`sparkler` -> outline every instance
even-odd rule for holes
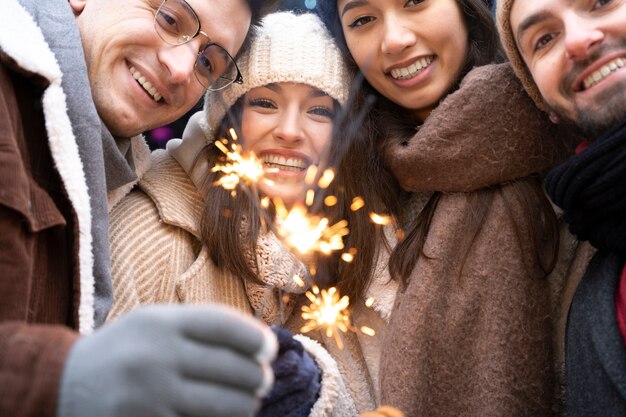
[[[349,298],[347,295],[341,296],[335,287],[320,290],[315,284],[311,290],[305,293],[311,304],[302,306],[302,317],[307,321],[301,330],[304,333],[317,329],[325,330],[327,337],[333,337],[339,348],[343,350],[343,342],[340,335],[349,331],[356,332],[360,331],[365,334],[371,336],[375,335],[375,331],[367,326],[356,327],[352,324],[348,308],[349,304]]]
[[[309,214],[303,206],[299,205],[294,205],[289,211],[279,199],[273,201],[274,202],[278,219],[277,224],[277,229],[278,233],[284,240],[287,245],[296,250],[303,255],[316,251],[327,255],[334,251],[344,249],[343,237],[349,233],[347,220],[342,220],[332,225],[327,218]]]
[[[276,231],[288,246],[303,255],[313,252],[319,252],[325,255],[344,248],[343,237],[349,233],[347,220],[343,220],[331,225],[328,218],[310,214],[306,207],[312,206],[315,200],[315,192],[312,188],[307,190],[305,201],[306,206],[296,205],[287,209],[280,199],[271,199],[276,210]],[[350,320],[349,299],[347,295],[341,296],[335,287],[321,290],[314,284],[311,289],[305,293],[311,304],[302,306],[302,317],[307,320],[301,331],[305,333],[316,329],[325,330],[326,336],[334,338],[339,348],[343,350],[343,342],[340,334],[350,331],[373,336],[376,332],[367,326],[355,327]],[[215,146],[219,148],[225,156],[224,163],[216,163],[211,171],[225,174],[214,184],[234,193],[240,182],[253,186],[262,180],[271,183],[264,175],[267,171],[262,162],[253,152],[245,156],[234,129],[230,129],[231,143],[226,139],[215,140]],[[318,177],[317,186],[321,189],[326,189],[334,179],[334,172],[328,168]],[[311,186],[317,177],[317,166],[310,166],[305,177],[305,183]],[[343,262],[352,262],[357,252],[355,247],[340,255]],[[366,204],[361,197],[355,197],[350,207],[354,212]],[[370,217],[376,224],[387,224],[388,218],[371,213]],[[332,195],[324,198],[324,204],[329,207],[337,204],[338,199]],[[269,208],[270,198],[264,197],[258,201],[261,208]],[[302,278],[296,275],[294,279],[302,288],[306,285]],[[310,273],[315,276],[315,265],[310,265]],[[369,299],[365,306],[372,307]]]
[[[233,191],[242,180],[251,183],[255,183],[262,179],[264,174],[263,162],[252,152],[247,156],[244,156],[242,147],[237,141],[237,136],[233,128],[229,132],[233,140],[230,150],[224,142],[228,143],[227,139],[219,139],[214,142],[215,146],[223,152],[226,157],[225,163],[216,163],[211,172],[221,172],[225,174],[216,181],[216,185],[221,186],[225,189]]]

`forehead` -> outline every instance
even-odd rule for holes
[[[201,29],[208,34],[212,42],[218,43],[226,49],[233,57],[241,46],[247,34],[251,19],[251,12],[246,0],[231,0],[227,1],[219,0],[186,0],[196,13],[200,19]]]
[[[510,14],[511,26],[515,34],[520,28],[520,26],[525,27],[551,16],[557,16],[564,11],[575,7],[581,1],[573,0],[518,0],[513,3]]]

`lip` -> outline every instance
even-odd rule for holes
[[[581,72],[575,80],[572,85],[572,91],[579,93],[583,93],[588,90],[584,90],[584,80],[593,73],[608,63],[616,59],[621,57],[626,59],[626,54],[623,52],[617,52],[609,54],[603,56],[585,69],[585,70]],[[589,88],[592,89],[593,87]]]
[[[400,88],[409,88],[421,84],[429,78],[432,72],[434,67],[438,61],[437,55],[421,55],[417,57],[389,67],[385,75],[388,80],[396,86]],[[419,71],[415,76],[405,79],[396,79],[391,76],[391,70],[408,66],[426,57],[432,57],[432,60],[428,66]]]
[[[306,167],[301,171],[296,171],[277,169],[273,169],[269,170],[266,174],[270,178],[274,176],[287,177],[295,177],[299,178],[305,176],[308,168],[313,164],[312,160],[306,155],[300,152],[286,149],[267,149],[258,153],[258,157],[262,159],[267,155],[273,155],[280,156],[286,158],[297,158],[305,161]]]
[[[165,87],[158,77],[154,76],[149,70],[136,62],[126,61],[126,65],[128,73],[130,77],[133,82],[142,92],[150,101],[156,105],[165,104],[172,102],[172,97],[169,89]],[[132,66],[143,75],[152,85],[162,97],[160,101],[156,102],[142,86],[138,82],[129,71]]]
[[[285,157],[289,158],[290,157],[302,159],[306,162],[307,167],[313,164],[313,162],[309,156],[301,152],[287,149],[277,149],[266,149],[259,152],[258,155],[261,159],[266,155],[276,155]]]
[[[404,61],[387,67],[383,70],[385,74],[390,76],[391,71],[395,69],[407,67],[424,58],[426,58],[432,56],[434,57],[433,60],[437,57],[433,54],[424,54]]]

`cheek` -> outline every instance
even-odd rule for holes
[[[328,161],[329,157],[332,139],[332,124],[325,125],[319,126],[313,134],[315,139],[313,145],[318,158],[321,165],[325,165]]]
[[[366,43],[363,39],[350,39],[346,38],[348,49],[359,69],[363,72],[366,77],[370,76],[373,72],[374,65],[374,61],[379,44],[376,39],[368,39]]]
[[[245,150],[253,148],[258,141],[262,138],[264,134],[272,131],[271,118],[265,115],[261,115],[252,111],[247,111],[244,109],[242,117],[241,133],[241,137],[240,139]]]
[[[531,74],[542,96],[544,96],[548,102],[554,101],[559,91],[558,84],[558,71],[555,65],[549,62],[537,65],[532,69]]]
[[[465,62],[468,51],[469,46],[467,37],[465,33],[456,36],[452,36],[445,42],[450,46],[449,53],[450,57],[449,58],[452,65],[451,72],[456,76],[462,69]]]

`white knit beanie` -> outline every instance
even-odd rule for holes
[[[237,100],[251,89],[272,83],[287,82],[307,84],[324,92],[343,105],[346,101],[349,93],[350,83],[347,67],[340,50],[322,22],[316,15],[309,13],[299,15],[289,12],[278,12],[266,16],[261,22],[249,48],[238,58],[238,65],[244,80],[243,84],[234,84],[218,92],[208,91],[205,96],[204,111],[206,116],[200,124],[207,138],[211,139],[227,111]]]

